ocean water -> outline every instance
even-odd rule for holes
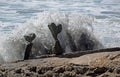
[[[46,46],[47,48],[51,48],[51,47],[54,43],[54,39],[53,39],[47,26],[49,24],[53,22],[57,24],[62,24],[63,26],[63,30],[59,37],[63,47],[66,51],[70,51],[68,39],[66,35],[65,31],[69,31],[74,39],[75,42],[77,42],[78,36],[81,34],[79,33],[87,30],[87,33],[91,35],[98,43],[103,45],[103,47],[99,46],[96,48],[102,48],[119,47],[120,45],[120,0],[0,0],[0,50],[0,63],[12,61],[19,60],[23,59],[24,53],[25,48],[27,43],[24,39],[23,35],[30,33],[34,33],[38,36],[37,37],[34,42],[34,45],[32,50],[37,52],[43,51],[42,53],[44,53],[44,49],[42,46]],[[64,42],[61,41],[65,40]]]

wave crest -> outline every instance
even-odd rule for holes
[[[26,49],[26,44],[27,44],[23,36],[26,34],[33,33],[37,34],[36,35],[36,37],[34,41],[33,42],[33,46],[32,50],[33,54],[37,55],[38,54],[46,54],[46,52],[45,48],[51,49],[55,42],[50,31],[48,27],[48,24],[53,23],[58,24],[62,24],[63,30],[62,28],[62,32],[58,35],[58,38],[62,46],[65,50],[65,52],[69,52],[73,51],[72,48],[73,47],[71,43],[72,43],[70,39],[69,38],[71,37],[77,48],[78,51],[79,49],[79,41],[83,32],[84,33],[87,35],[88,39],[92,40],[95,44],[94,49],[98,49],[103,47],[101,43],[96,39],[92,32],[93,32],[93,30],[92,23],[94,22],[94,18],[89,16],[78,14],[68,14],[57,12],[42,12],[44,13],[40,13],[38,16],[31,19],[24,24],[23,25],[19,25],[12,33],[9,37],[8,35],[7,37],[1,44],[0,49],[2,57],[5,62],[12,61],[16,60],[23,59],[24,53],[25,47]],[[70,34],[70,36],[67,35]]]

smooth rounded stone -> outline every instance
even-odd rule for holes
[[[54,68],[52,67],[37,67],[37,73],[39,74],[43,74],[47,72],[48,71],[52,70]]]
[[[76,66],[75,65],[74,70],[77,74],[85,74],[88,70],[89,68],[85,66]]]
[[[44,75],[48,77],[52,77],[54,72],[52,71],[47,71]]]
[[[75,74],[80,74],[79,70],[77,68],[73,70],[77,73]]]
[[[25,71],[20,68],[17,68],[17,70],[16,68],[14,72],[18,74],[20,74],[24,72]]]
[[[15,73],[15,70],[10,71],[9,72],[7,71],[4,75],[3,77],[24,77],[24,73]]]
[[[86,74],[86,76],[96,77],[96,74],[92,71],[88,71]]]
[[[31,34],[24,35],[25,40],[31,43],[35,38],[36,37],[35,33],[29,33]]]
[[[89,67],[89,69],[86,73],[86,76],[95,77],[97,76],[95,72],[94,74],[94,70],[97,68],[93,67]]]
[[[31,72],[36,72],[37,71],[37,67],[35,66],[28,66],[28,70]]]
[[[41,68],[37,70],[37,73],[40,74],[44,74],[47,70],[45,68]]]
[[[61,67],[56,67],[52,70],[56,73],[63,73],[65,70],[64,66],[59,66]]]
[[[62,77],[76,77],[76,72],[73,71],[69,72],[71,71],[66,71],[64,72]]]
[[[37,73],[28,71],[29,70],[25,70],[24,76],[27,77],[37,77]]]
[[[105,73],[108,69],[109,68],[103,67],[96,67],[96,70],[95,68],[94,73],[99,74]]]
[[[65,71],[72,71],[73,69],[73,67],[71,66],[65,66]]]

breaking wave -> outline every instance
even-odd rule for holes
[[[57,12],[42,12],[35,17],[31,19],[25,23],[21,25],[20,25],[15,29],[12,32],[12,33],[3,37],[1,37],[2,40],[0,44],[0,51],[3,53],[0,53],[0,63],[13,61],[18,60],[24,59],[23,58],[24,54],[27,43],[24,38],[23,36],[30,33],[35,33],[36,35],[36,37],[34,41],[33,40],[32,54],[35,56],[42,54],[46,54],[46,52],[45,48],[50,49],[54,46],[55,42],[50,31],[48,27],[48,24],[54,23],[57,24],[61,24],[62,26],[62,31],[58,36],[59,41],[66,53],[69,52],[73,52],[74,50],[73,42],[74,43],[76,47],[76,50],[84,50],[84,46],[81,45],[81,39],[82,35],[85,35],[85,38],[92,41],[94,45],[92,49],[98,49],[103,48],[103,46],[100,42],[100,40],[96,39],[95,35],[93,33],[93,29],[94,31],[92,24],[94,21],[94,17],[83,15],[76,13],[68,14]],[[80,48],[82,47],[83,49]]]

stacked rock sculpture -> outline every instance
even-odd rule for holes
[[[55,39],[55,45],[52,50],[53,53],[57,55],[62,55],[64,51],[61,46],[59,41],[57,37],[58,35],[62,30],[62,25],[60,24],[56,26],[56,24],[52,23],[49,25],[48,26],[48,27],[50,30],[54,39]]]
[[[36,36],[35,33],[31,33],[27,35],[24,35],[24,37],[27,42],[29,42],[29,43],[26,48],[25,51],[24,60],[25,60],[29,59],[31,50],[33,45],[32,41],[34,40]]]

